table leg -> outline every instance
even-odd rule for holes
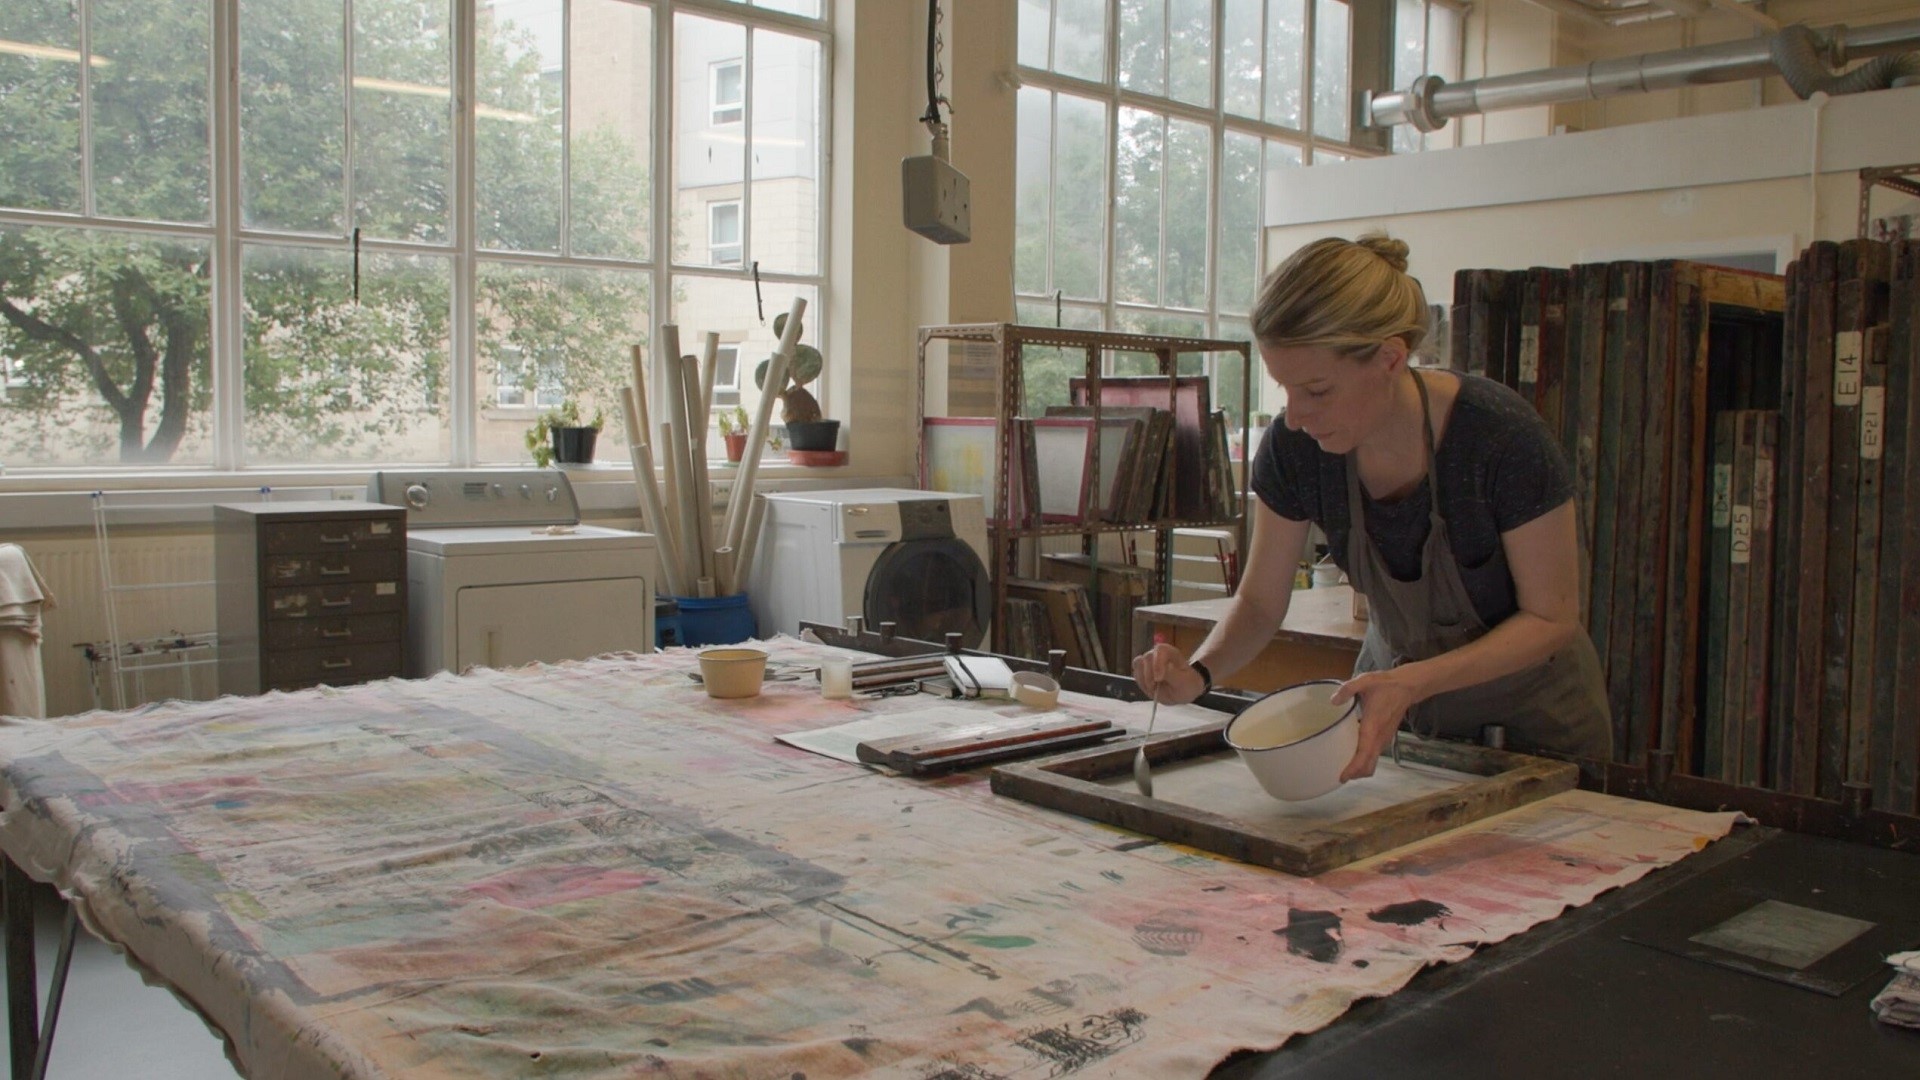
[[[10,1076],[23,1080],[32,1075],[39,1043],[38,1001],[35,952],[33,898],[30,879],[10,857],[0,854],[3,867],[7,1006],[10,1043]]]

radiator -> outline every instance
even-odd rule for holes
[[[128,652],[129,644],[182,639],[210,640],[215,628],[212,537],[207,534],[127,535],[110,540],[114,619],[110,629],[97,545],[93,537],[20,542],[51,590],[58,606],[43,614],[43,655],[49,715],[66,715],[100,707],[132,706],[166,698],[204,699],[217,696],[217,671],[210,646]],[[114,697],[108,663],[89,663],[86,645],[100,655],[115,640],[123,644],[121,698]]]

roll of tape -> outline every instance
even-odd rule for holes
[[[1059,684],[1049,676],[1037,672],[1016,672],[1012,677],[1011,692],[1014,699],[1031,708],[1048,710],[1057,707],[1060,690]]]

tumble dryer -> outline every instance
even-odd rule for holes
[[[747,593],[761,635],[798,632],[801,620],[841,625],[849,614],[863,616],[869,629],[891,620],[900,635],[940,642],[946,632],[959,631],[967,648],[983,642],[990,622],[992,593],[983,500],[980,495],[879,488],[770,494]]]

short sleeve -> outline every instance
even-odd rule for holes
[[[1299,471],[1282,451],[1285,427],[1278,419],[1266,430],[1253,461],[1249,484],[1252,490],[1270,510],[1279,516],[1294,521],[1312,520],[1312,516],[1303,496]]]
[[[1502,534],[1526,524],[1569,501],[1575,493],[1572,472],[1562,448],[1541,419],[1531,408],[1516,410],[1491,464],[1489,473],[1492,507],[1497,529]]]

